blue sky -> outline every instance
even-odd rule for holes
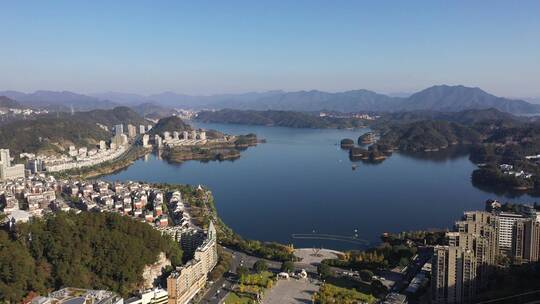
[[[270,90],[274,89],[339,91],[364,88],[382,92],[410,92],[436,84],[461,84],[480,87],[496,94],[507,96],[540,96],[540,1],[294,1],[86,1],[0,1],[0,38],[0,89],[31,91],[40,89],[67,90],[82,92],[121,91],[147,94],[169,90],[181,93],[204,94]]]

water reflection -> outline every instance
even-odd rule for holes
[[[418,159],[418,160],[434,162],[446,162],[449,160],[453,160],[464,157],[469,155],[470,150],[470,146],[464,145],[455,145],[453,146],[449,146],[448,148],[437,151],[426,152],[422,151],[416,152],[408,152],[402,151],[398,152],[399,154],[409,158]]]

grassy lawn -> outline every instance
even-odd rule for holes
[[[259,274],[250,274],[242,278],[240,286],[236,288],[236,290],[230,293],[225,299],[225,304],[246,304],[257,303],[254,299],[258,293],[263,293],[269,287],[273,286],[273,273],[266,271]]]
[[[370,303],[374,303],[378,300],[374,296],[356,291],[355,289],[348,289],[340,287],[327,283],[325,283],[320,290],[316,295],[316,303],[332,303],[351,304],[361,302]]]
[[[250,304],[255,302],[250,298],[240,296],[234,292],[232,292],[228,294],[228,295],[225,299],[224,304]]]
[[[328,283],[338,287],[349,289],[355,289],[360,292],[368,294],[371,292],[370,284],[365,282],[362,282],[357,280],[353,280],[342,277],[331,277],[326,280],[327,282]]]

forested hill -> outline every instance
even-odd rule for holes
[[[192,130],[191,126],[183,121],[182,119],[176,116],[169,116],[171,117],[166,117],[159,120],[157,124],[151,129],[150,133],[153,134],[161,134],[166,131],[170,132],[179,131],[177,132]]]
[[[52,117],[67,118],[71,117],[80,121],[83,121],[91,123],[99,123],[106,126],[113,126],[117,124],[131,124],[136,126],[149,124],[149,122],[136,112],[128,107],[121,106],[106,110],[100,109],[81,112],[67,113],[63,112],[59,113],[51,113],[50,116]]]
[[[530,123],[532,119],[516,116],[493,109],[485,109],[481,110],[467,110],[459,112],[447,112],[421,111],[387,114],[370,126],[380,133],[381,137],[375,146],[382,150],[393,149],[412,151],[439,149],[455,144],[478,144],[497,133],[510,128],[521,127]]]
[[[131,109],[124,107],[119,107],[109,110],[95,110],[86,112],[64,113],[52,113],[45,115],[39,115],[30,119],[14,121],[0,126],[0,137],[1,147],[10,149],[13,156],[17,156],[19,153],[24,152],[36,153],[37,152],[49,154],[61,152],[71,145],[79,147],[94,147],[102,140],[108,141],[112,135],[110,131],[112,126],[121,123],[126,124],[130,123],[136,125],[149,123]],[[97,125],[99,124],[109,127],[109,132]]]
[[[24,106],[18,102],[5,96],[0,96],[0,109],[20,109],[29,108],[25,106]]]
[[[17,156],[21,152],[39,153],[51,154],[61,152],[70,145],[74,145],[78,147],[84,146],[88,147],[97,145],[100,140],[109,140],[112,134],[106,131],[95,124],[84,120],[80,120],[75,117],[53,118],[55,117],[40,117],[32,120],[22,120],[11,122],[0,127],[0,140],[2,148],[6,148],[10,149],[13,156]]]
[[[160,252],[164,252],[173,265],[180,265],[182,258],[182,251],[177,243],[164,236],[147,224],[114,213],[94,213],[84,212],[79,214],[69,213],[62,213],[42,219],[35,219],[28,223],[17,225],[17,234],[11,237],[4,231],[0,231],[0,295],[0,302],[18,303],[31,291],[41,294],[67,286],[110,290],[119,293],[125,297],[138,289],[144,267],[155,262]]]
[[[386,150],[397,149],[405,151],[418,151],[442,149],[454,144],[473,144],[482,142],[482,134],[470,127],[453,122],[433,120],[425,120],[402,125],[391,126],[382,134],[380,139],[375,146],[380,150]]]
[[[265,111],[241,110],[236,110],[226,109],[218,111],[204,111],[199,113],[196,119],[203,122],[216,123],[221,123],[244,124],[255,125],[276,126],[298,128],[352,128],[364,126],[360,119],[347,118],[321,117],[320,116],[306,113],[289,111],[275,111],[269,110]]]

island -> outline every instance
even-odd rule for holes
[[[340,140],[340,145],[342,149],[352,149],[350,148],[354,147],[354,141],[351,139],[347,138]]]
[[[233,160],[240,157],[241,151],[256,145],[260,142],[255,134],[252,133],[244,135],[230,135],[214,130],[193,129],[191,126],[183,122],[179,117],[173,116],[161,119],[151,131],[153,138],[152,142],[154,146],[165,160],[174,163],[180,163],[189,160],[195,160],[208,161],[217,160],[221,161],[228,160]]]
[[[372,144],[376,142],[376,137],[374,133],[372,132],[368,132],[363,134],[358,138],[358,144],[361,145],[368,145]]]

